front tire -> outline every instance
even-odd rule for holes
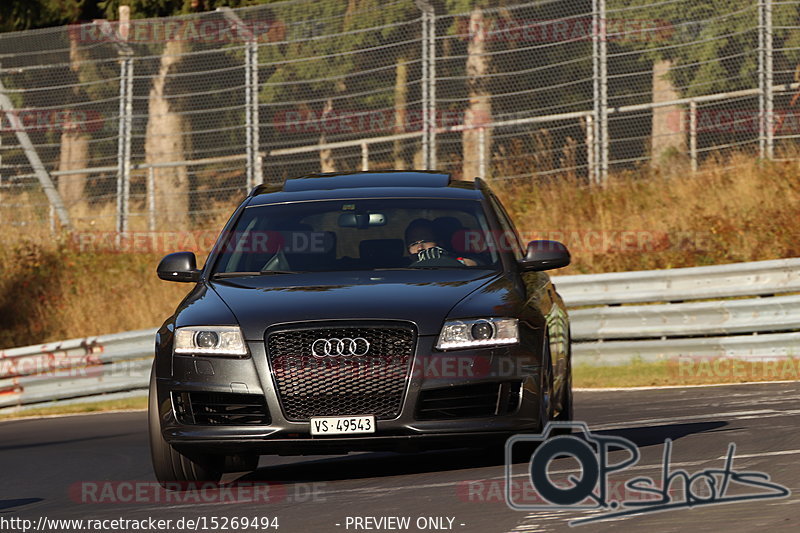
[[[162,487],[174,490],[186,490],[192,488],[192,485],[202,482],[219,482],[222,475],[222,457],[199,453],[189,456],[178,451],[164,439],[161,430],[156,387],[155,370],[153,367],[150,379],[148,409],[148,421],[151,455],[154,472],[157,480]]]
[[[549,336],[545,335],[544,342],[540,374],[539,393],[539,416],[538,429],[539,433],[543,433],[547,423],[553,419],[553,388],[553,374]]]

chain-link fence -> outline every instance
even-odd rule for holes
[[[792,157],[793,142],[800,134],[800,0],[541,0],[537,2],[460,0],[288,0],[247,8],[160,19],[87,22],[64,27],[0,35],[0,223],[8,228],[44,224],[117,231],[177,229],[217,224],[252,185],[310,173],[395,168],[438,168],[465,178],[548,180],[566,176],[601,184],[611,172],[655,167],[668,173],[696,171],[734,151],[761,157]]]

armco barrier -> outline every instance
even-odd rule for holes
[[[149,329],[8,349],[0,351],[0,408],[23,405],[146,388],[154,349],[155,329]]]
[[[558,290],[570,307],[591,306],[616,304],[678,301],[766,295],[791,292],[800,292],[800,258],[662,270],[627,272],[554,277]]]
[[[582,341],[602,339],[623,339],[709,335],[729,335],[747,333],[800,330],[800,295],[669,304],[585,308],[570,311],[573,341]]]
[[[664,270],[553,277],[556,287],[570,308],[575,363],[623,364],[635,358],[646,361],[662,360],[679,356],[754,358],[800,357],[800,295],[784,293],[800,292],[800,258],[737,264]],[[155,329],[148,329],[4,350],[0,352],[0,411],[22,406],[127,391],[146,391],[154,346]]]

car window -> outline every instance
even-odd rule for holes
[[[221,247],[213,273],[283,271],[367,270],[394,268],[499,268],[499,255],[485,238],[491,231],[481,203],[476,200],[406,199],[367,199],[302,202],[287,204],[253,206],[246,208]]]
[[[517,260],[524,258],[524,249],[519,239],[518,233],[510,217],[494,194],[489,194],[490,201],[496,213],[504,235],[500,240],[500,244],[504,247],[510,247],[512,252]]]

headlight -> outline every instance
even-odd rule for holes
[[[246,356],[248,352],[240,328],[236,326],[192,326],[178,328],[175,333],[174,354],[198,354],[232,356]]]
[[[436,348],[442,350],[457,348],[466,348],[513,344],[517,343],[519,338],[518,331],[518,320],[506,318],[488,318],[484,319],[454,320],[445,323],[440,333]]]

